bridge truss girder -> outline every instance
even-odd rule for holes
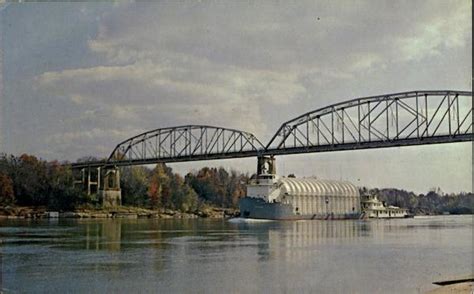
[[[282,124],[269,143],[265,146],[251,133],[237,130],[203,125],[190,125],[157,129],[137,135],[118,144],[106,161],[76,163],[71,166],[75,168],[106,166],[120,166],[150,164],[165,162],[177,162],[291,154],[405,146],[474,141],[472,91],[415,91],[368,97],[358,98],[324,107],[304,114]]]
[[[355,99],[335,104],[306,113],[282,124],[265,148],[265,153],[284,154],[308,152],[345,150],[397,146],[452,142],[472,141],[472,93],[463,91],[413,91],[401,93]]]
[[[201,125],[187,125],[176,127],[162,128],[146,132],[128,139],[118,144],[109,157],[108,163],[120,165],[143,164],[162,162],[170,162],[189,161],[254,156],[264,148],[263,144],[251,133],[241,131],[232,129]]]

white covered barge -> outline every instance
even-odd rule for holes
[[[304,178],[280,177],[275,174],[274,158],[263,157],[259,159],[257,176],[247,186],[247,196],[241,199],[239,204],[240,208],[241,216],[247,218],[266,219],[285,220],[308,219],[352,219],[361,217],[360,196],[358,188],[352,184],[344,181],[322,180],[314,178]]]

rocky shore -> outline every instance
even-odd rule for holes
[[[4,207],[0,207],[0,219],[35,219],[58,218],[79,218],[83,219],[90,218],[124,218],[133,219],[142,218],[165,219],[182,219],[205,218],[226,218],[238,215],[237,209],[228,209],[213,207],[209,207],[192,212],[183,212],[167,209],[152,210],[148,209],[132,207],[121,207],[105,209],[78,209],[74,211],[51,211],[44,207],[17,207],[8,206]]]

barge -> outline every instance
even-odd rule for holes
[[[330,219],[356,219],[361,217],[360,196],[358,188],[354,185],[345,181],[322,180],[315,178],[280,177],[276,175],[274,157],[260,157],[258,162],[257,175],[253,178],[247,186],[247,192],[246,196],[240,200],[239,204],[241,216],[245,218],[279,220]]]

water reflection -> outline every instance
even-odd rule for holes
[[[203,220],[141,220],[106,219],[102,220],[62,220],[54,222],[40,221],[29,221],[1,222],[4,228],[0,228],[0,236],[4,244],[25,245],[48,245],[62,249],[117,252],[146,247],[167,250],[186,245],[193,250],[202,250],[197,254],[212,250],[244,246],[257,248],[262,258],[271,258],[272,254],[280,256],[278,252],[291,253],[301,249],[318,245],[356,242],[363,237],[370,237],[375,240],[383,240],[386,234],[402,236],[418,230],[424,230],[435,231],[441,229],[451,228],[456,229],[461,225],[455,221],[431,219],[425,221],[401,220],[336,221],[302,221],[280,222],[273,221],[256,223],[248,222],[233,223],[222,220],[209,221]]]
[[[178,292],[219,293],[229,289],[247,293],[265,289],[269,292],[315,292],[327,293],[360,292],[386,292],[381,289],[395,289],[399,292],[408,292],[424,284],[428,285],[440,275],[460,275],[471,268],[468,256],[472,256],[472,218],[434,217],[428,219],[320,221],[237,223],[220,220],[129,220],[125,219],[37,221],[26,220],[0,221],[0,234],[5,286],[18,292],[67,291],[73,282],[76,292],[88,293],[91,288],[98,292],[135,291],[140,288],[144,292]],[[48,272],[48,279],[44,279],[44,272]],[[206,285],[214,285],[210,290]]]
[[[174,220],[163,221],[106,219],[107,220],[64,220],[54,223],[21,221],[6,230],[0,230],[0,236],[5,244],[32,244],[36,243],[64,249],[118,252],[135,248],[151,247],[164,249],[185,244],[192,245],[206,244],[205,248],[220,246],[263,245],[262,250],[266,248],[302,248],[319,244],[346,242],[353,240],[371,231],[374,224],[364,222],[344,221],[315,221],[279,222],[249,223],[230,223],[226,221]],[[375,231],[383,231],[383,225]],[[236,245],[235,241],[241,241]]]
[[[369,231],[371,227],[362,222],[346,221],[320,221],[315,220],[311,221],[283,222],[253,223],[243,223],[237,225],[241,232],[255,233],[258,243],[258,254],[261,260],[277,259],[285,261],[290,260],[294,261],[297,260],[304,261],[306,257],[314,254],[314,250],[319,245],[335,244],[356,242],[361,235],[363,231]]]
[[[114,221],[107,221],[99,223],[87,223],[83,226],[85,231],[84,233],[85,237],[83,246],[88,250],[101,250],[120,251],[121,247],[121,241],[122,223]]]

